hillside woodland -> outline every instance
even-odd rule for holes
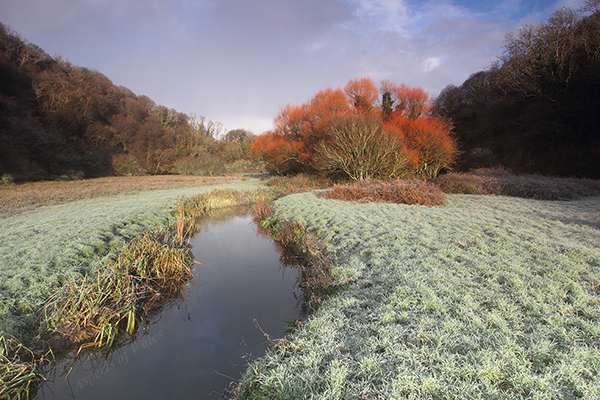
[[[474,74],[458,87],[451,85],[445,88],[435,101],[434,114],[453,120],[455,128],[455,136],[461,152],[458,167],[464,169],[502,165],[516,172],[538,173],[548,175],[600,178],[600,94],[600,0],[587,1],[585,8],[578,10],[565,8],[557,10],[544,23],[523,26],[517,33],[508,35],[504,45],[504,52],[492,67]]]
[[[201,117],[190,116],[157,104],[146,96],[138,96],[128,89],[114,85],[107,77],[97,71],[75,66],[59,57],[51,57],[35,44],[29,43],[0,23],[0,174],[4,181],[15,181],[94,177],[110,175],[175,174],[219,174],[227,172],[227,167],[242,167],[248,164],[248,145],[254,141],[254,134],[241,128],[224,134],[220,124]]]

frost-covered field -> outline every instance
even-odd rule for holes
[[[151,227],[166,224],[170,217],[170,211],[176,204],[178,197],[192,195],[213,190],[215,185],[161,190],[146,190],[133,194],[105,197],[100,197],[43,207],[0,218],[0,331],[20,337],[20,328],[31,323],[32,313],[39,310],[51,291],[70,279],[77,279],[83,274],[108,265],[107,258],[122,248],[127,241]],[[256,180],[217,186],[248,190],[257,188],[260,183]]]
[[[447,205],[432,207],[383,204],[356,204],[319,198],[314,192],[286,197],[275,202],[280,217],[298,219],[327,243],[329,253],[340,261],[336,271],[340,279],[353,278],[357,280],[329,298],[309,320],[289,338],[300,350],[273,349],[262,359],[251,365],[243,380],[242,394],[249,398],[289,399],[294,398],[345,399],[511,399],[600,398],[600,197],[571,201],[541,201],[495,196],[448,195]]]

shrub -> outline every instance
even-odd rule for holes
[[[493,177],[470,174],[449,173],[436,178],[433,182],[441,188],[446,193],[470,194],[481,195],[497,195],[501,194],[502,189],[497,179]]]
[[[112,165],[115,175],[120,176],[139,176],[148,175],[148,173],[140,164],[138,160],[135,156],[127,154],[119,154],[112,157]]]
[[[383,81],[379,94],[372,79],[353,79],[344,89],[328,89],[320,91],[310,100],[300,106],[287,105],[274,120],[275,129],[257,138],[251,148],[252,155],[265,161],[269,171],[280,175],[293,173],[319,171],[332,177],[348,177],[352,179],[394,179],[412,174],[427,178],[434,178],[442,168],[447,168],[454,162],[457,150],[451,134],[451,124],[429,114],[431,103],[425,91],[417,88],[413,89]]]
[[[317,148],[315,156],[315,165],[317,169],[331,176],[337,176],[354,180],[373,179],[390,179],[399,178],[409,173],[409,165],[407,152],[403,141],[400,136],[383,129],[380,119],[374,116],[358,115],[353,115],[342,117],[333,122],[330,128],[328,138],[320,142]]]
[[[445,200],[444,194],[439,187],[427,182],[418,180],[397,180],[392,182],[372,181],[365,181],[352,184],[344,184],[336,185],[330,190],[321,195],[325,198],[361,202],[359,203],[378,202],[408,204],[415,204],[431,206],[444,204]]]
[[[9,184],[14,183],[15,180],[13,175],[8,173],[6,173],[2,175],[1,180],[2,184]]]
[[[600,181],[587,179],[551,177],[527,174],[516,175],[503,168],[494,168],[492,169],[479,169],[466,173],[450,173],[440,176],[433,181],[438,186],[446,193],[493,195],[501,195],[542,200],[567,200],[590,196],[600,196]]]

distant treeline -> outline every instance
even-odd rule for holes
[[[248,147],[256,138],[251,132],[240,129],[223,134],[221,125],[202,117],[193,117],[156,104],[149,97],[136,95],[127,88],[115,86],[107,77],[97,71],[75,66],[64,60],[51,57],[35,44],[28,43],[8,28],[0,23],[0,175],[6,180],[32,180],[94,177],[107,175],[150,174],[224,174],[228,167],[243,168],[249,166]]]
[[[447,86],[436,100],[436,114],[452,119],[455,127],[455,136],[462,152],[457,167],[464,169],[502,165],[516,172],[532,172],[548,175],[600,178],[600,0],[590,0],[581,11],[564,8],[554,12],[546,22],[522,27],[518,33],[507,36],[503,54],[497,63],[487,70],[475,73],[459,87]]]
[[[241,129],[222,134],[220,124],[201,117],[193,117],[156,104],[146,96],[137,96],[127,88],[114,86],[101,72],[75,66],[59,58],[52,58],[36,45],[27,42],[0,23],[0,176],[21,180],[91,177],[116,174],[220,174],[228,170],[251,167],[248,149],[256,138],[251,132]],[[600,178],[600,0],[588,0],[581,10],[565,8],[555,11],[545,23],[524,26],[515,34],[507,35],[503,54],[491,68],[474,74],[459,87],[450,85],[441,92],[427,116],[440,118],[447,128],[453,127],[453,140],[457,143],[459,152],[450,168],[467,169],[502,165],[515,171],[550,175]],[[287,141],[260,141],[269,152],[285,155],[292,136],[282,135]],[[328,136],[337,126],[329,125],[323,127]],[[283,157],[284,161],[305,160],[299,157]],[[386,108],[385,98],[377,107]],[[276,135],[266,135],[271,139],[282,139]],[[281,122],[279,116],[274,119],[275,126]]]

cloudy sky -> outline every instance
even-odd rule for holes
[[[320,89],[342,87],[352,78],[365,77],[424,87],[434,96],[449,84],[459,85],[471,74],[485,68],[501,54],[504,36],[526,23],[536,23],[546,19],[553,10],[562,7],[580,8],[584,0],[305,0],[0,0],[0,21],[53,56],[60,56],[76,65],[99,70],[115,83],[152,98],[156,103],[221,122],[227,130],[245,128],[258,134],[271,128],[273,119],[284,104],[300,104],[308,100]]]

